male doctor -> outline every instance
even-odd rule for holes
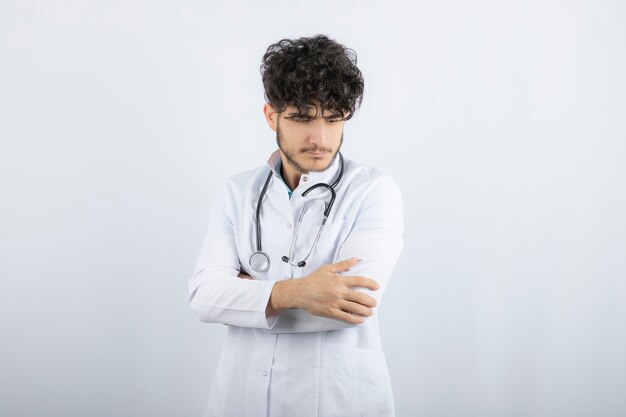
[[[269,127],[275,132],[279,149],[270,155],[266,165],[232,176],[214,198],[209,217],[208,229],[189,287],[189,303],[202,322],[228,324],[227,335],[212,384],[205,416],[268,417],[307,417],[394,416],[394,403],[385,357],[380,343],[377,310],[403,245],[403,210],[401,193],[392,178],[371,167],[360,165],[340,155],[345,120],[350,119],[362,101],[364,82],[353,51],[323,35],[308,38],[284,39],[268,47],[261,66],[266,102],[263,109]]]

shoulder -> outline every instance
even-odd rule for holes
[[[271,172],[266,163],[265,165],[237,173],[229,177],[221,187],[218,192],[223,198],[233,199],[238,200],[250,194],[258,194]]]
[[[357,192],[367,199],[386,198],[401,199],[402,195],[401,191],[397,183],[391,175],[377,168],[363,164],[344,158],[344,174],[351,192]]]
[[[226,182],[226,188],[240,192],[244,189],[251,188],[257,189],[259,184],[263,185],[271,171],[266,163],[265,165],[244,171],[233,175],[228,178]]]
[[[218,188],[214,197],[214,203],[222,207],[227,213],[235,213],[239,212],[241,208],[252,205],[252,199],[258,196],[267,178],[271,171],[267,165],[263,165],[255,168],[240,172],[231,176]]]
[[[401,235],[403,230],[403,217],[404,213],[402,193],[397,183],[391,175],[373,167],[345,160],[345,173],[347,180],[345,184],[346,203],[349,208],[345,216],[352,219],[352,232],[365,231],[369,233],[375,230],[379,233],[392,233]]]

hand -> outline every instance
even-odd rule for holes
[[[247,274],[243,272],[239,272],[241,273],[237,276],[240,278],[245,279],[254,280],[254,278]]]
[[[363,322],[365,317],[371,316],[377,303],[375,299],[365,293],[351,289],[355,287],[363,287],[374,291],[379,288],[378,283],[371,279],[359,276],[343,276],[338,274],[347,270],[357,263],[356,257],[336,263],[324,265],[309,275],[299,280],[299,289],[292,294],[295,305],[314,315],[339,319],[354,324],[359,324]]]

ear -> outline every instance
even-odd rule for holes
[[[266,120],[270,128],[275,132],[277,128],[277,124],[278,114],[275,110],[269,103],[265,103],[263,107],[263,112]]]

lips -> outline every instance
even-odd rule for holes
[[[311,156],[317,157],[321,157],[325,155],[326,152],[319,152],[307,151],[306,153]]]

